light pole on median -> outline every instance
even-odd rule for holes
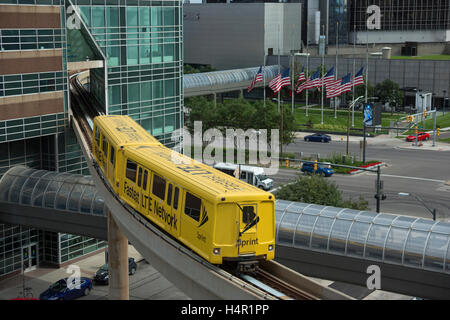
[[[365,97],[363,96],[361,96],[352,101],[353,102],[349,105],[348,109],[347,126],[347,138],[346,153],[347,157],[349,154],[349,140],[350,122],[350,109],[353,108],[357,101]]]
[[[436,209],[430,209],[426,204],[420,197],[415,194],[402,192],[400,192],[397,194],[401,197],[405,197],[412,196],[416,198],[432,215],[434,221],[436,221]]]

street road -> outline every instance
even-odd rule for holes
[[[372,144],[369,139],[366,155],[367,160],[375,159],[385,162],[389,166],[381,168],[381,179],[384,184],[384,192],[387,196],[386,200],[381,201],[381,212],[414,216],[428,218],[432,218],[431,214],[414,196],[404,197],[397,196],[399,192],[414,194],[420,197],[431,209],[435,208],[437,212],[437,219],[450,221],[450,185],[445,184],[450,181],[450,151],[415,150],[397,148],[405,145],[401,142],[392,141]],[[376,173],[365,172],[357,175],[346,175],[336,174],[328,179],[336,182],[343,194],[344,198],[352,197],[355,201],[361,194],[369,203],[369,207],[374,212],[376,208],[375,190]],[[318,153],[323,157],[334,152],[345,153],[345,137],[344,142],[334,141],[327,143],[304,142],[303,139],[296,139],[294,143],[284,147],[287,152],[303,152],[307,156],[312,153]],[[275,180],[274,188],[294,180],[300,170],[288,169],[280,169],[278,173],[271,177]],[[352,141],[349,146],[352,153],[359,157],[359,141]]]

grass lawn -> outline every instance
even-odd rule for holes
[[[445,113],[445,115],[438,116],[436,119],[436,127],[445,128],[450,127],[450,111]],[[419,128],[419,130],[426,130],[428,131],[433,129],[433,119],[431,116],[427,116],[427,118],[424,122],[424,125],[422,124],[423,122],[421,121],[417,122],[419,126],[422,126],[426,129]],[[409,130],[409,131],[404,134],[411,134],[415,131],[413,130]],[[419,116],[419,120],[421,119]]]
[[[450,138],[438,138],[438,142],[440,142],[449,143],[450,145]]]
[[[425,60],[450,60],[450,55],[425,55],[423,56],[391,56],[391,59],[406,59]]]
[[[295,118],[297,124],[306,124],[311,119],[313,125],[313,129],[346,132],[347,128],[347,116],[348,118],[347,110],[338,110],[336,120],[334,117],[334,109],[328,109],[324,108],[324,125],[321,124],[321,112],[320,107],[316,106],[311,109],[308,109],[308,116],[307,118],[305,108],[295,108]],[[383,113],[382,116],[382,126],[389,126],[392,119],[394,121],[403,116],[402,114],[397,114]],[[355,128],[363,128],[363,118],[362,111],[358,110],[355,110],[354,119]],[[352,115],[350,111],[350,127],[351,125],[351,119]]]

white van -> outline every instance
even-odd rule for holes
[[[257,187],[266,190],[270,190],[273,186],[273,180],[265,176],[263,168],[243,165],[239,165],[228,163],[218,163],[213,166],[214,168],[237,178],[239,169],[240,173],[239,179]]]

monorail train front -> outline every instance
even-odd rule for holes
[[[245,272],[254,271],[257,267],[260,260],[270,260],[274,259],[275,251],[275,203],[273,194],[262,192],[257,195],[249,196],[242,195],[233,199],[226,199],[217,205],[217,211],[214,243],[216,254],[219,249],[223,258],[223,264],[231,266],[239,272]]]

